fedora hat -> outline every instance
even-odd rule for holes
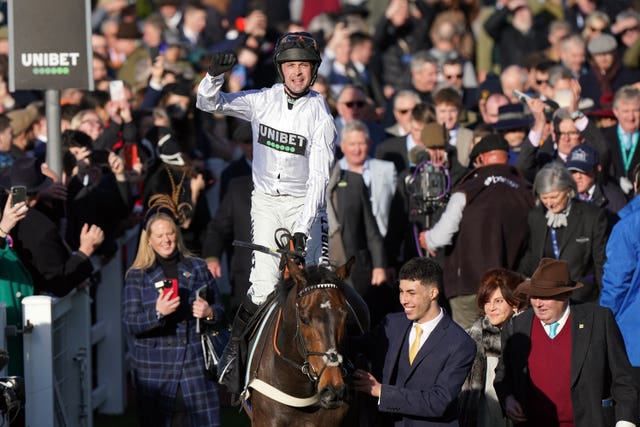
[[[43,174],[41,170],[41,163],[38,159],[31,157],[20,157],[15,159],[10,169],[5,172],[0,178],[0,185],[6,189],[18,185],[24,185],[27,189],[27,194],[33,194],[41,191],[47,188],[53,183],[52,179]]]
[[[524,294],[534,297],[550,297],[573,291],[584,286],[579,282],[574,282],[570,279],[568,263],[564,260],[558,260],[550,258],[542,258],[538,267],[530,278],[519,284],[516,290],[516,294]]]

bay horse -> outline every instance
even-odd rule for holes
[[[287,260],[290,278],[281,280],[276,289],[275,302],[262,323],[262,330],[254,335],[249,342],[251,357],[247,371],[248,393],[244,394],[244,406],[254,427],[309,426],[340,426],[349,408],[343,365],[343,357],[340,353],[349,308],[346,296],[349,292],[344,281],[347,277],[353,264],[353,260],[333,271],[323,266],[311,266],[301,270],[292,260]]]

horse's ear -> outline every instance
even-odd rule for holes
[[[344,281],[345,280],[350,276],[352,268],[355,262],[355,258],[353,255],[346,263],[339,267],[336,271],[337,276],[342,280]]]
[[[301,288],[305,287],[307,283],[306,279],[299,264],[297,264],[291,257],[286,257],[286,263],[288,272],[290,276],[293,280],[296,285]]]

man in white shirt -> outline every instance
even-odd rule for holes
[[[287,33],[279,39],[275,47],[274,62],[284,83],[260,90],[226,93],[221,91],[225,75],[237,62],[236,54],[228,52],[214,53],[208,73],[199,85],[196,106],[203,111],[233,116],[251,122],[253,138],[253,166],[252,171],[254,186],[251,211],[253,243],[273,248],[276,230],[284,228],[291,232],[290,244],[298,257],[310,264],[319,264],[328,260],[328,247],[326,235],[328,231],[325,207],[325,194],[333,161],[336,132],[328,106],[323,97],[309,88],[315,80],[321,59],[316,41],[307,33]],[[280,277],[279,259],[270,254],[254,251],[251,275],[251,287],[237,314],[232,327],[232,339],[219,366],[220,381],[235,393],[239,392],[241,375],[237,356],[245,326],[257,309],[273,290]]]

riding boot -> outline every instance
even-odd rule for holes
[[[250,297],[246,296],[239,307],[232,325],[231,338],[224,351],[218,366],[218,371],[219,383],[226,386],[231,393],[238,394],[242,392],[244,376],[240,351],[241,346],[247,324],[253,316],[259,307],[251,301]]]

